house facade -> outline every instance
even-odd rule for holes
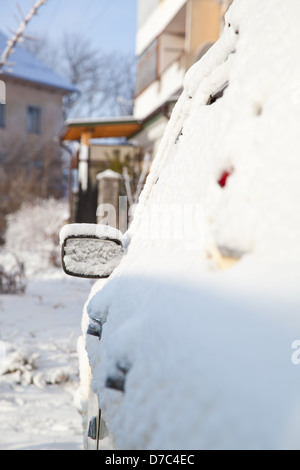
[[[22,200],[28,199],[32,195],[38,197],[61,196],[61,150],[60,143],[57,137],[64,122],[63,101],[67,95],[76,91],[73,86],[43,64],[19,45],[10,58],[11,65],[4,67],[3,72],[0,76],[1,83],[5,84],[6,99],[4,104],[0,104],[0,237],[5,225],[5,215],[19,207]],[[7,38],[0,32],[0,51],[6,47]]]

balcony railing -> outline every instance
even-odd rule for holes
[[[167,70],[169,66],[180,59],[184,54],[184,37],[172,34],[163,34],[153,42],[138,60],[136,96],[140,94],[155,81],[161,78],[162,74]]]
[[[136,95],[138,95],[150,85],[154,81],[158,78],[158,56],[159,42],[157,38],[149,47],[139,59],[138,61],[137,78],[136,91]]]

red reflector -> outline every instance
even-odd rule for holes
[[[218,184],[221,185],[219,186],[223,188],[225,187],[229,176],[231,176],[232,172],[233,171],[229,171],[228,170],[224,171],[221,177],[218,181]]]

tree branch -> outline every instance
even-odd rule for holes
[[[6,64],[8,59],[13,52],[16,45],[21,42],[24,38],[24,33],[26,28],[28,24],[37,13],[41,6],[45,4],[48,0],[37,0],[30,11],[26,17],[20,12],[23,18],[21,23],[18,29],[14,34],[12,38],[8,40],[6,48],[2,54],[0,61],[0,74],[3,70],[3,68]]]

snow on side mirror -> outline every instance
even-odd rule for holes
[[[60,241],[62,249],[62,264],[64,272],[68,275],[76,277],[95,279],[100,279],[109,277],[120,262],[123,256],[122,233],[118,230],[104,225],[96,224],[71,224],[63,227],[60,233]]]

